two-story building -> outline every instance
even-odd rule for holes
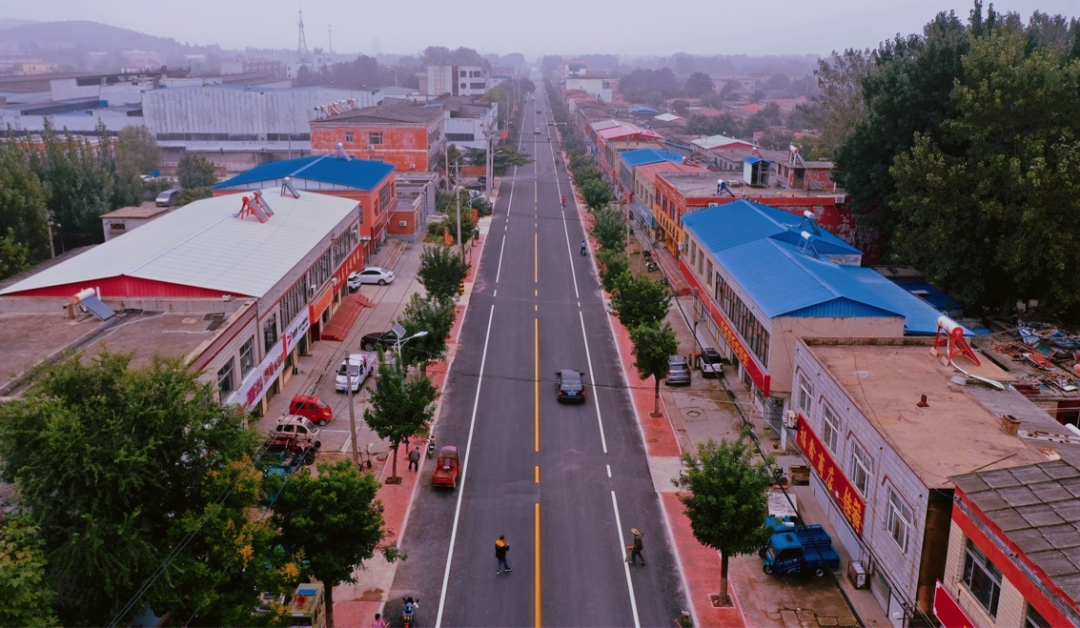
[[[317,154],[334,153],[339,145],[352,157],[391,164],[401,172],[433,170],[445,148],[445,129],[449,113],[442,102],[420,103],[399,101],[390,104],[361,108],[312,120],[310,124],[312,151]]]
[[[781,433],[779,422],[792,390],[792,361],[797,337],[898,337],[936,333],[939,311],[869,268],[860,268],[861,252],[837,237],[819,228],[813,220],[747,200],[738,201],[702,210],[682,218],[684,241],[679,263],[683,275],[697,293],[696,316],[705,323],[706,339],[714,341],[719,352],[736,366],[739,379],[752,391],[755,407]]]
[[[386,239],[389,224],[393,221],[405,221],[415,229],[419,216],[398,216],[397,197],[394,167],[386,163],[350,158],[343,155],[321,155],[296,159],[268,162],[213,186],[213,195],[237,194],[270,188],[284,189],[286,180],[294,191],[311,192],[351,199],[359,203],[361,211],[359,230],[361,245],[351,266],[362,267],[375,248]]]
[[[418,75],[420,94],[431,97],[438,97],[446,95],[459,96],[482,96],[488,89],[487,75],[482,66],[432,65]]]
[[[656,207],[656,193],[655,188],[657,177],[661,174],[676,172],[704,173],[708,172],[706,168],[695,164],[666,161],[645,164],[634,167],[633,184],[631,198],[631,205],[641,222],[656,233],[657,229],[656,215],[658,211]]]
[[[1062,456],[1050,447],[1062,447],[1035,435],[1056,429],[1054,420],[1009,386],[1009,374],[983,357],[978,365],[964,356],[954,358],[964,373],[931,354],[930,338],[835,338],[796,339],[794,362],[795,391],[787,429],[795,428],[798,447],[811,467],[810,490],[837,534],[834,539],[858,565],[851,568],[869,575],[869,586],[895,627],[932,625],[937,583],[944,580],[956,592],[957,566],[963,560],[957,526],[953,490],[966,484],[956,473],[980,470],[977,474],[1011,481],[990,483],[1010,494],[985,500],[1000,508],[1025,507],[1038,501],[1037,494],[1048,496],[1053,489],[1023,488],[1034,474],[1017,473],[1024,465],[1045,464]],[[974,575],[969,560],[966,577],[979,581],[979,595],[991,596],[984,553]],[[1009,612],[1007,626],[1023,626],[1020,613]],[[1069,525],[1073,541],[1061,548],[1080,547],[1080,535]],[[1020,515],[1006,529],[1026,524]],[[994,626],[980,618],[969,626]],[[999,389],[975,377],[997,382]],[[971,479],[967,486],[988,485]]]

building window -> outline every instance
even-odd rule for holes
[[[839,420],[828,405],[823,405],[823,431],[822,435],[824,444],[834,454],[838,453],[837,445],[838,447],[840,428]]]
[[[236,389],[234,379],[234,359],[230,358],[226,364],[220,368],[217,374],[220,392],[223,398],[232,392]]]
[[[354,143],[354,136],[353,132],[346,132],[345,135],[345,142],[350,144]]]
[[[369,144],[374,145],[383,145],[383,132],[373,132],[369,134]]]
[[[253,336],[240,348],[240,366],[241,378],[245,378],[255,367],[255,362],[254,343],[255,337]]]
[[[713,265],[711,260],[706,260],[706,273],[707,285],[712,286],[713,269]]]
[[[461,78],[465,78],[468,76],[467,71],[463,70],[460,71],[460,76]]]
[[[888,493],[888,509],[886,527],[902,552],[906,552],[907,544],[913,524],[913,516],[912,511],[890,485]]]
[[[799,375],[799,381],[797,403],[797,407],[805,416],[809,417],[813,398],[813,385],[803,375]]]
[[[867,453],[861,447],[858,443],[853,441],[851,449],[850,468],[850,476],[852,483],[859,492],[866,498],[868,490],[870,477],[870,459]]]
[[[966,545],[963,575],[962,580],[966,587],[992,617],[996,618],[1001,586],[1001,574],[985,556],[985,555],[968,540]]]
[[[275,312],[267,318],[263,324],[264,344],[264,351],[269,352],[274,346],[279,338],[278,333],[277,316]]]
[[[486,87],[486,83],[482,82],[480,83],[473,83],[469,86],[473,89],[485,89]]]
[[[1052,628],[1051,624],[1046,620],[1029,604],[1027,607],[1025,618],[1024,628]]]

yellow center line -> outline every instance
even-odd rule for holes
[[[534,624],[536,628],[542,627],[542,606],[541,583],[541,559],[540,544],[541,534],[540,530],[541,516],[541,506],[538,501],[534,506],[534,578],[535,582],[534,605]]]
[[[541,475],[540,466],[535,464],[534,469],[534,483],[540,483],[540,479]]]
[[[539,452],[540,448],[540,389],[539,384],[540,380],[539,365],[539,318],[534,319],[534,451]]]
[[[538,234],[534,232],[534,283],[538,283]]]

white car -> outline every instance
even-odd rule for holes
[[[371,373],[375,364],[374,354],[369,353],[349,354],[347,359],[342,362],[337,371],[335,385],[336,390],[340,392],[346,392],[350,384],[353,392],[357,392]]]
[[[377,284],[381,286],[392,283],[395,277],[394,273],[390,270],[379,267],[367,267],[360,271],[351,273],[347,280],[348,286],[350,290],[357,290],[361,284]]]

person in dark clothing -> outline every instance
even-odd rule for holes
[[[630,555],[626,561],[632,564],[636,563],[637,559],[641,558],[641,564],[644,565],[645,561],[642,554],[643,548],[642,535],[641,531],[636,528],[632,528],[631,531],[634,539]]]
[[[408,469],[418,471],[418,464],[420,457],[420,452],[419,448],[414,448],[408,453],[408,458],[409,462]]]
[[[510,572],[511,568],[508,563],[506,557],[509,547],[504,535],[500,535],[498,539],[495,542],[495,550],[497,562],[497,575],[502,573],[503,571]]]

